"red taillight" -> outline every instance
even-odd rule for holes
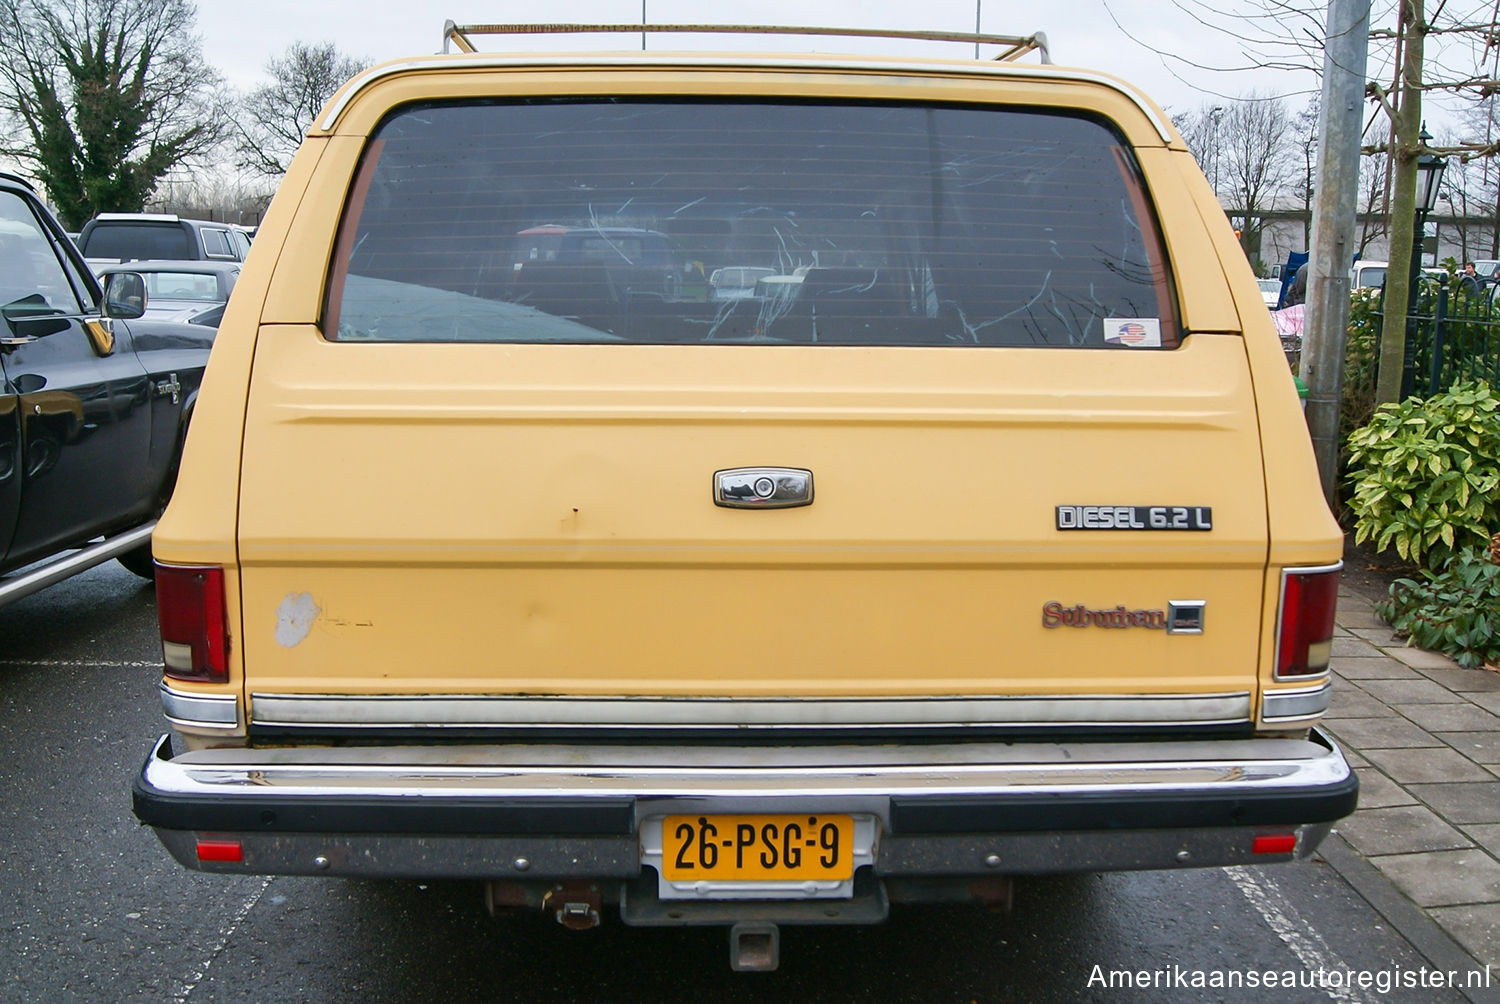
[[[223,568],[215,566],[172,566],[158,563],[156,567],[156,596],[166,675],[177,680],[220,683],[228,680],[228,635],[226,625],[226,606]]]
[[[1284,571],[1278,621],[1278,653],[1275,673],[1277,678],[1296,677],[1320,674],[1328,669],[1331,654],[1340,565],[1313,569],[1288,569]]]

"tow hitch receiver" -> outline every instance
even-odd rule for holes
[[[730,959],[732,970],[739,972],[770,971],[777,970],[779,963],[779,928],[774,924],[759,922],[746,922],[733,925],[730,931]]]
[[[553,914],[558,923],[572,930],[588,930],[600,925],[601,896],[597,884],[586,882],[569,882],[556,885],[547,891],[543,899],[543,910]]]

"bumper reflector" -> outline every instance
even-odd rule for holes
[[[1270,834],[1253,837],[1252,846],[1252,854],[1288,854],[1294,852],[1296,845],[1296,834]]]
[[[231,840],[207,840],[199,839],[195,845],[198,861],[230,862],[238,863],[243,861],[242,845],[239,841]]]

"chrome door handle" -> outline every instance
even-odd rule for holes
[[[809,470],[774,467],[729,469],[716,471],[714,475],[714,503],[722,507],[753,509],[785,508],[811,505],[813,498],[812,474]]]

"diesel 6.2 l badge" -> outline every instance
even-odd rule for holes
[[[1140,506],[1058,505],[1056,509],[1056,529],[1061,530],[1145,530],[1168,531],[1208,531],[1212,529],[1211,506]]]

